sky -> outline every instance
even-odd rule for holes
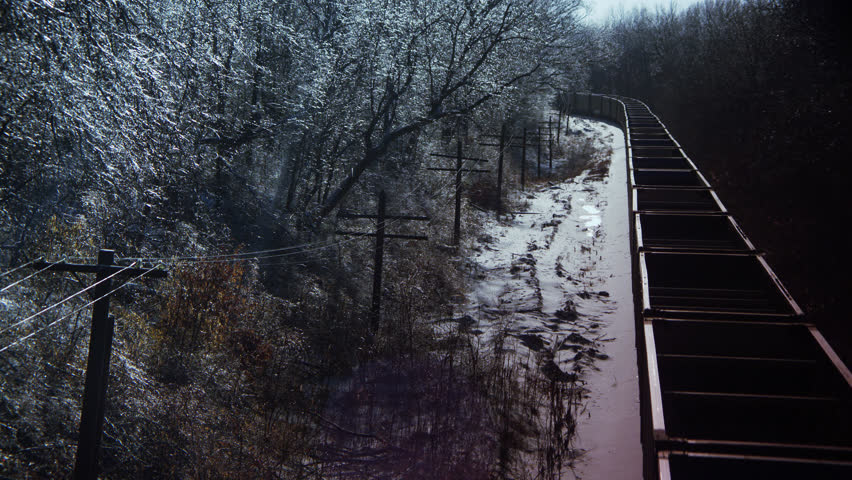
[[[617,12],[623,5],[624,10],[628,12],[636,8],[646,7],[650,10],[655,10],[658,5],[667,7],[671,4],[670,0],[586,0],[587,5],[590,9],[588,20],[589,22],[602,24],[610,17],[610,13],[614,8]],[[675,0],[676,9],[682,10],[696,3],[702,2],[704,0]]]

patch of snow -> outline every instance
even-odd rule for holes
[[[638,379],[635,345],[629,233],[628,191],[623,133],[619,128],[602,122],[576,118],[570,123],[575,134],[594,136],[604,146],[612,149],[611,167],[606,175],[589,175],[588,171],[567,182],[546,184],[521,196],[533,214],[515,216],[498,222],[492,218],[484,219],[484,232],[473,260],[476,272],[468,313],[477,323],[472,327],[483,332],[485,341],[508,328],[519,358],[537,354],[531,348],[544,348],[553,353],[553,361],[564,372],[576,372],[587,391],[584,408],[578,422],[575,446],[581,454],[571,472],[582,478],[624,479],[641,477],[642,461],[640,434]],[[555,165],[567,160],[554,158]]]

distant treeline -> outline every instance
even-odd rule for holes
[[[850,142],[848,116],[850,112],[850,68],[847,55],[851,31],[844,24],[844,2],[786,0],[709,0],[680,12],[675,9],[639,10],[612,19],[601,35],[598,60],[590,75],[591,91],[612,92],[642,99],[657,113],[716,187],[727,207],[740,219],[758,247],[767,250],[782,279],[809,314],[829,331],[849,360],[849,327],[842,325],[849,282],[850,234],[843,227],[849,223]]]

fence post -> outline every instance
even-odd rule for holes
[[[109,293],[111,289],[111,281],[108,270],[97,272],[96,281],[100,283],[94,289],[95,302],[93,306],[91,330],[78,444],[74,475],[75,480],[93,480],[97,478],[98,455],[104,420],[106,392],[114,326],[114,321],[109,315]],[[98,256],[98,266],[114,266],[114,250],[100,250]]]
[[[385,230],[385,216],[386,198],[384,190],[380,190],[378,198],[377,224],[374,263],[372,302],[371,315],[372,313],[372,332],[377,332],[380,320],[381,301],[382,291],[382,279],[383,257]]]

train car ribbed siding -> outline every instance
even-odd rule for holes
[[[637,337],[646,479],[753,479],[852,478],[852,374],[805,315],[694,164],[659,119],[640,101],[622,97],[577,93],[570,96],[573,114],[602,117],[622,126],[627,146],[632,229],[631,233]]]

